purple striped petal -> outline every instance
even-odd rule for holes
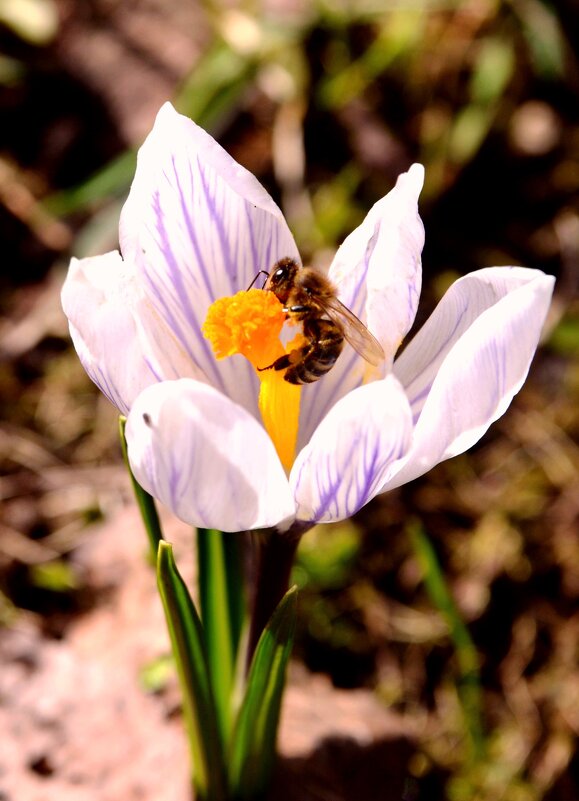
[[[470,327],[486,310],[491,308],[502,299],[511,296],[511,303],[516,303],[516,291],[528,285],[538,289],[540,298],[545,291],[550,299],[553,278],[538,271],[519,267],[482,268],[459,279],[450,287],[433,313],[396,361],[393,371],[405,388],[411,404],[414,420],[418,418],[440,367],[453,347]]]
[[[258,383],[251,365],[240,357],[217,362],[201,331],[209,306],[216,299],[247,288],[259,270],[270,270],[275,261],[285,256],[298,257],[297,248],[281,212],[257,179],[232,159],[207,133],[166,104],[160,111],[152,131],[140,151],[135,179],[121,217],[120,237],[123,257],[134,260],[148,296],[189,357],[218,389],[257,414]]]
[[[400,176],[394,189],[374,205],[361,225],[349,235],[337,252],[330,269],[330,277],[338,286],[341,300],[364,321],[383,346],[390,363],[403,338],[410,329],[415,317],[421,286],[421,253],[424,242],[424,228],[418,212],[418,198],[424,181],[424,167],[415,163],[409,171]]]
[[[384,379],[359,387],[338,402],[320,424],[306,447],[299,454],[290,474],[290,483],[294,489],[298,510],[297,519],[309,522],[331,522],[349,517],[376,495],[390,476],[390,471],[405,454],[409,446],[412,428],[410,410],[402,387],[392,375]]]
[[[143,488],[170,508],[179,518],[192,525],[232,532],[272,526],[293,518],[295,506],[287,478],[270,439],[264,430],[248,412],[211,387],[189,379],[161,383],[148,388],[137,398],[127,421],[126,432],[130,464],[136,478]]]
[[[135,398],[146,387],[158,381],[181,376],[199,377],[180,347],[140,290],[131,266],[123,262],[118,252],[111,252],[102,256],[72,261],[62,291],[62,303],[64,311],[69,320],[71,336],[81,362],[90,377],[121,413],[127,414]]]
[[[329,272],[330,277],[338,287],[340,299],[366,324],[383,346],[386,356],[380,375],[385,375],[390,369],[396,351],[414,321],[421,288],[421,253],[424,242],[424,228],[418,213],[418,199],[424,179],[424,168],[415,163],[409,171],[400,176],[394,189],[374,205],[361,225],[348,236],[337,252]],[[348,346],[327,378],[305,391],[302,396],[301,433],[300,443],[306,443],[319,422],[339,398],[363,382],[368,365]]]
[[[439,462],[463,452],[474,444],[505,411],[525,380],[550,303],[554,279],[538,271],[521,268],[489,268],[467,275],[452,287],[427,322],[395,364],[395,372],[407,391],[416,423],[412,447],[396,474],[385,484],[384,489],[390,489],[423,474]]]
[[[424,168],[419,164],[414,164],[407,173],[401,176],[394,190],[386,198],[380,209],[380,225],[375,229],[376,240],[367,275],[367,300],[366,305],[367,325],[383,346],[386,356],[388,370],[401,343],[413,324],[416,314],[421,290],[422,274],[421,254],[424,243],[424,227],[418,212],[418,198],[424,182]]]

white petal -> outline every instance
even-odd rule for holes
[[[321,423],[307,446],[299,454],[290,474],[290,483],[294,489],[298,510],[297,519],[311,522],[331,522],[349,517],[376,495],[388,479],[393,465],[404,456],[409,445],[412,430],[410,410],[402,388],[393,375],[358,388],[339,401]]]
[[[71,337],[83,366],[90,377],[121,413],[126,414],[130,408],[135,397],[156,379],[145,358],[137,331],[137,326],[130,309],[132,295],[130,288],[134,278],[125,272],[123,263],[118,251],[98,257],[80,260],[73,259],[63,286],[61,298],[64,311],[69,320]]]
[[[276,525],[293,517],[295,506],[287,478],[270,439],[264,430],[248,412],[211,387],[189,379],[156,384],[144,391],[135,402],[127,421],[126,432],[130,464],[136,478],[143,488],[166,505],[182,520],[196,526],[231,531],[238,531]]]
[[[389,372],[396,351],[414,321],[421,288],[421,253],[424,242],[424,228],[418,213],[418,199],[424,179],[424,168],[415,163],[409,171],[400,176],[395,187],[372,208],[361,225],[348,236],[337,252],[329,272],[330,278],[337,284],[341,301],[364,322],[380,342],[385,352],[386,360],[381,369],[381,376]],[[302,398],[301,429],[306,443],[319,421],[339,398],[361,384],[369,366],[348,345],[328,377],[304,393]]]
[[[555,279],[538,271],[521,268],[490,268],[468,276],[439,307],[400,359],[413,360],[412,367],[422,369],[423,373],[414,374],[409,363],[395,371],[401,380],[412,378],[410,388],[414,414],[418,414],[412,447],[396,475],[385,485],[384,490],[398,486],[424,473],[436,464],[470,448],[506,410],[526,378],[549,306]]]
[[[186,376],[204,378],[191,363],[171,333],[140,289],[132,266],[123,261],[117,251],[100,256],[78,260],[73,258],[62,290],[62,304],[70,324],[71,337],[85,370],[102,391],[123,414],[127,413],[136,397],[145,387],[162,380]]]
[[[418,418],[440,366],[452,348],[480,315],[505,297],[528,284],[532,284],[541,297],[550,297],[552,278],[537,271],[519,267],[497,267],[478,270],[459,279],[450,287],[430,317],[395,362],[394,371],[407,392],[415,421]],[[511,302],[517,302],[514,295]]]
[[[330,277],[338,286],[341,300],[364,321],[383,346],[388,360],[392,360],[395,352],[414,321],[421,287],[421,253],[424,242],[424,228],[418,212],[418,198],[424,181],[424,167],[415,163],[409,171],[400,176],[395,187],[371,209],[364,221],[344,242],[336,254],[330,270]]]
[[[218,298],[247,288],[259,270],[270,270],[275,261],[285,256],[297,258],[297,248],[281,212],[256,178],[233,160],[206,132],[165,104],[159,113],[153,129],[140,151],[135,179],[121,217],[121,247],[124,257],[134,259],[150,299],[189,356],[217,388],[257,414],[258,381],[249,363],[242,358],[218,362],[200,331],[210,304]]]

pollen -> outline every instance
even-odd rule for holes
[[[217,359],[222,359],[238,353],[244,356],[256,367],[267,365],[284,353],[279,336],[285,320],[282,304],[272,292],[265,292],[259,289],[251,289],[247,291],[240,291],[235,296],[219,298],[210,307],[203,328],[203,334],[210,342]]]
[[[273,292],[251,289],[229,297],[221,297],[210,306],[203,328],[203,334],[210,342],[216,358],[220,360],[240,353],[252,364],[261,382],[258,403],[264,425],[273,442],[282,463],[287,470],[291,469],[295,455],[299,417],[301,387],[284,380],[284,370],[276,370],[270,367],[277,359],[296,346],[296,339],[284,347],[280,337],[286,318],[282,305]]]

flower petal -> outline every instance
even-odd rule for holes
[[[395,187],[372,208],[361,225],[349,235],[338,250],[329,271],[329,276],[337,285],[341,301],[364,322],[380,342],[386,355],[381,375],[388,373],[396,351],[414,321],[421,288],[421,252],[424,242],[424,230],[417,205],[424,178],[424,168],[415,163],[409,171],[399,177]],[[350,347],[346,347],[342,355],[326,380],[320,382],[303,394],[301,423],[303,442],[307,442],[319,422],[337,400],[363,382],[368,367]]]
[[[264,430],[248,412],[211,387],[189,379],[160,383],[147,389],[136,400],[127,421],[126,432],[130,464],[136,478],[143,488],[166,505],[181,519],[196,526],[234,531],[272,526],[294,517],[295,506],[289,484],[271,441]]]
[[[283,256],[298,257],[297,248],[281,212],[257,179],[232,159],[209,135],[190,120],[176,113],[170,104],[165,104],[159,112],[153,129],[140,151],[135,178],[121,217],[120,236],[123,256],[134,261],[146,291],[155,307],[193,362],[197,364],[213,385],[256,414],[257,380],[251,366],[241,357],[218,362],[200,330],[209,306],[216,299],[247,288],[259,270],[268,270]]]
[[[184,376],[203,378],[190,362],[177,342],[141,291],[130,264],[125,263],[117,251],[100,256],[82,259],[72,259],[62,290],[62,302],[64,311],[69,320],[71,336],[80,359],[88,374],[101,390],[123,414],[127,414],[134,400],[145,387],[158,381]]]
[[[410,442],[412,428],[410,410],[404,393],[398,381],[392,375],[384,379],[359,387],[338,402],[320,424],[307,446],[299,454],[290,474],[290,483],[294,489],[298,509],[297,518],[307,522],[331,522],[349,517],[376,495],[390,475],[391,468],[406,452]]]
[[[421,253],[424,242],[424,228],[418,212],[418,198],[424,181],[424,167],[414,163],[407,173],[400,175],[395,187],[371,209],[363,222],[344,242],[337,252],[330,269],[330,277],[338,286],[341,300],[363,320],[382,345],[390,364],[400,343],[414,321],[421,288]]]
[[[412,448],[384,489],[398,486],[424,473],[436,464],[470,448],[506,410],[526,378],[549,306],[555,279],[539,271],[522,268],[489,268],[465,277],[454,285],[395,365],[395,373],[404,384],[409,396],[416,424]]]
[[[511,296],[510,305],[517,302],[514,292],[530,284],[533,292],[537,291],[539,300],[548,304],[552,290],[553,279],[539,271],[518,267],[496,267],[478,270],[459,279],[450,287],[432,314],[395,362],[394,371],[407,392],[416,422],[440,367],[451,350],[477,318],[504,298]],[[538,323],[540,331],[543,320],[541,316]]]

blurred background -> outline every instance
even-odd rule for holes
[[[118,609],[119,588],[139,608],[142,586],[131,584],[136,559],[146,571],[143,540],[130,555],[117,551],[136,525],[126,523],[131,500],[117,441],[116,413],[87,379],[71,347],[58,296],[69,258],[116,249],[119,213],[134,171],[136,151],[165,99],[209,130],[239,162],[255,173],[282,207],[306,261],[326,265],[337,245],[414,160],[426,165],[426,183],[420,206],[426,229],[421,323],[452,281],[472,269],[518,263],[557,275],[556,298],[529,379],[510,409],[474,450],[439,466],[424,478],[375,501],[349,523],[313,529],[303,541],[294,577],[302,589],[294,680],[306,688],[312,672],[328,689],[327,715],[332,716],[332,696],[372,699],[372,715],[391,714],[398,726],[396,756],[383,776],[364,762],[375,782],[364,790],[330,778],[291,797],[511,801],[575,801],[579,796],[579,539],[579,302],[579,69],[576,56],[579,9],[575,0],[444,1],[278,0],[245,3],[172,0],[0,0],[0,464],[0,739],[0,799],[148,799],[153,779],[136,794],[110,784],[110,776],[122,776],[132,758],[126,750],[103,768],[90,727],[91,709],[70,697],[82,626],[82,648],[101,640],[95,626],[107,609],[107,636],[127,642],[131,623]],[[156,723],[179,716],[162,645],[133,654],[142,692],[164,705]],[[69,743],[84,743],[95,765],[72,771],[83,758]],[[90,698],[106,706],[107,681]],[[156,801],[184,797],[157,788]]]

